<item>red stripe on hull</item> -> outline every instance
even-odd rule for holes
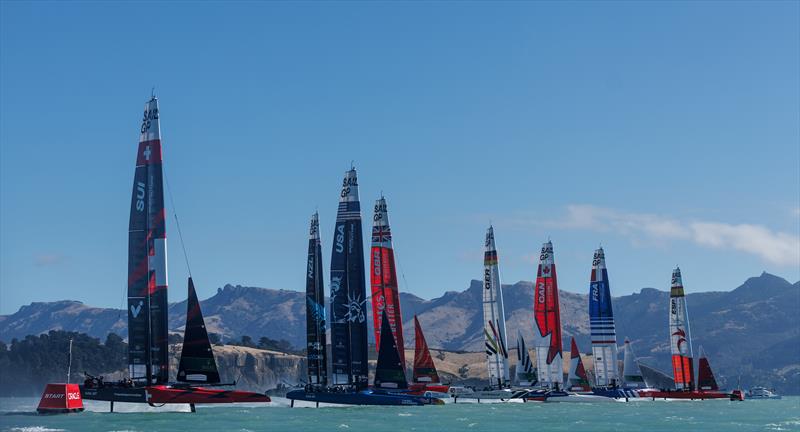
[[[181,388],[177,388],[166,386],[152,386],[146,388],[149,395],[149,403],[157,404],[170,403],[183,403],[206,404],[255,402],[271,402],[270,397],[263,394],[251,392],[233,390],[211,389],[199,387]]]
[[[681,399],[694,400],[717,399],[729,399],[733,397],[733,393],[727,393],[715,391],[660,391],[638,390],[640,397],[660,399]]]

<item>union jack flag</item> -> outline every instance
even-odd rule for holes
[[[389,226],[373,226],[372,231],[372,243],[382,243],[391,241],[391,231]]]

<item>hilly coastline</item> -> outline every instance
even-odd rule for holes
[[[786,393],[800,393],[800,282],[793,283],[765,272],[730,291],[688,294],[688,298],[695,349],[702,345],[721,379],[732,386],[740,376],[743,386],[767,385]],[[304,292],[227,285],[201,303],[209,331],[218,334],[223,342],[237,339],[247,335],[255,339],[264,336],[277,341],[282,340],[301,350],[304,344],[305,324]],[[401,292],[401,306],[405,320],[404,332],[407,348],[413,348],[413,315],[418,315],[430,347],[442,350],[444,356],[481,351],[483,343],[481,332],[481,282],[473,280],[464,291],[448,291],[438,298],[427,300]],[[126,313],[117,309],[91,307],[80,302],[64,300],[55,302],[33,303],[10,315],[0,316],[0,340],[9,343],[14,339],[59,330],[82,332],[102,340],[111,332],[126,337]],[[669,369],[669,351],[666,328],[668,292],[645,287],[637,293],[613,298],[620,345],[624,337],[630,338],[640,359],[647,364],[665,370]],[[529,342],[532,337],[533,283],[523,281],[503,286],[510,346],[514,346],[518,329]],[[561,290],[560,299],[565,349],[569,349],[569,338],[574,336],[583,352],[589,352],[587,295]],[[281,365],[278,375],[285,374],[287,382],[294,382],[303,375],[302,357],[287,355],[296,363]],[[170,305],[170,328],[172,333],[182,333],[186,304],[181,302]],[[482,368],[471,360],[450,371],[454,379],[480,378]],[[253,374],[272,375],[269,383],[253,377],[253,387],[280,382],[267,360],[253,363]],[[239,353],[230,359],[231,366],[255,361],[258,356]],[[458,368],[469,363],[469,372],[458,378]]]

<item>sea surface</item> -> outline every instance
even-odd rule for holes
[[[0,398],[0,430],[20,432],[82,431],[179,431],[183,432],[220,431],[285,431],[292,432],[315,431],[360,431],[383,432],[420,431],[613,431],[735,431],[800,431],[800,397],[785,397],[781,400],[752,400],[741,402],[719,401],[682,401],[674,402],[656,401],[624,403],[550,403],[450,404],[442,406],[402,407],[357,407],[289,408],[284,400],[276,398],[276,402],[264,405],[199,407],[196,413],[182,412],[147,412],[107,413],[107,404],[87,403],[87,411],[78,414],[43,416],[33,415],[38,398]]]

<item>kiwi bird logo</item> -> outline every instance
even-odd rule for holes
[[[677,347],[680,351],[681,347],[681,344],[686,342],[686,335],[683,329],[678,329],[677,331],[672,334],[672,336],[678,336],[677,345]]]

